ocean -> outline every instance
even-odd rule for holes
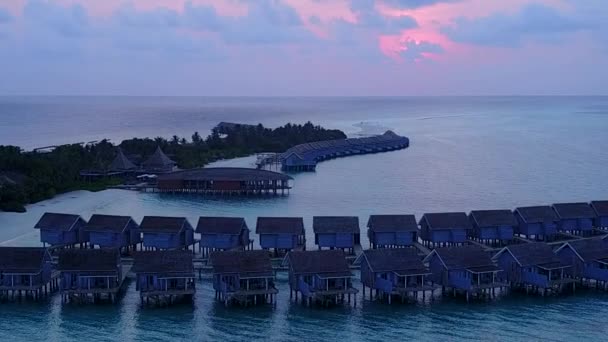
[[[608,135],[608,97],[462,97],[346,98],[47,97],[0,97],[0,144],[18,145],[27,150],[48,145],[91,141],[107,138],[114,142],[130,137],[189,136],[195,131],[205,136],[218,121],[260,123],[272,127],[291,122],[311,121],[322,126],[344,130],[350,136],[373,134],[389,129],[410,138],[411,147],[399,151],[337,159],[320,163],[315,173],[294,174],[294,188],[289,196],[239,199],[207,198],[193,195],[171,196],[115,190],[92,193],[81,191],[66,194],[29,206],[26,214],[0,213],[0,245],[39,246],[38,233],[32,227],[44,211],[71,212],[87,218],[94,213],[130,215],[139,220],[146,215],[186,216],[194,225],[201,215],[233,215],[245,217],[251,229],[257,216],[304,216],[308,242],[313,243],[311,224],[314,215],[359,215],[364,247],[368,244],[364,228],[370,214],[415,213],[419,218],[424,212],[487,209],[512,209],[519,206],[608,199]],[[155,340],[346,340],[359,341],[397,339],[457,341],[475,339],[499,341],[535,340],[566,341],[605,338],[608,294],[589,290],[566,296],[541,298],[512,295],[484,303],[447,298],[407,305],[375,303],[358,299],[358,307],[309,308],[290,302],[285,274],[278,274],[279,293],[277,307],[227,308],[214,302],[209,278],[198,282],[194,304],[161,309],[141,308],[134,284],[130,284],[117,305],[62,305],[58,295],[40,303],[0,303],[0,337],[9,340],[48,340],[53,341],[100,340],[150,341]],[[253,157],[223,162],[218,165],[251,165]]]

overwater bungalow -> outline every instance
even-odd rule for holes
[[[360,235],[359,218],[355,216],[350,217],[346,216],[315,216],[313,219],[313,229],[315,236],[315,244],[317,244],[319,249],[326,248],[333,249],[338,248],[343,250],[347,250],[350,254],[354,254],[355,248],[356,246],[360,246]]]
[[[495,289],[504,287],[506,284],[499,281],[496,275],[501,270],[492,260],[489,254],[480,247],[472,245],[442,247],[434,249],[424,260],[423,263],[428,263],[431,273],[430,279],[436,283],[453,290],[454,295],[458,292],[464,292],[468,302],[470,295],[478,295],[476,296],[486,295],[495,296]]]
[[[275,278],[269,254],[265,251],[255,250],[257,251],[222,251],[212,252],[210,258],[210,262],[213,268],[213,286],[215,290],[217,299],[223,302],[226,306],[231,302],[237,302],[243,305],[269,303],[274,303],[278,291],[275,286]]]
[[[296,302],[300,293],[302,302],[311,305],[313,301],[325,304],[343,302],[346,295],[349,303],[352,295],[356,306],[356,295],[359,291],[353,287],[352,280],[353,276],[347,262],[345,253],[341,250],[319,250],[317,251],[292,251],[287,254],[284,263],[288,265],[289,271],[290,299],[295,294]]]
[[[205,258],[210,252],[217,251],[239,249],[243,250],[253,244],[250,238],[250,231],[244,218],[240,217],[200,217],[197,225],[196,232],[201,235],[199,250]]]
[[[35,226],[35,228],[40,230],[40,239],[44,246],[49,245],[55,247],[68,247],[78,245],[83,246],[87,243],[89,238],[88,234],[84,229],[87,223],[87,222],[78,215],[58,213],[50,213],[46,212],[40,219]]]
[[[557,233],[557,224],[559,219],[551,206],[533,206],[531,207],[520,207],[515,210],[515,215],[518,222],[515,233],[528,239],[549,241],[553,239]]]
[[[608,229],[608,201],[592,201],[590,204],[595,213],[596,217],[594,222],[594,226],[599,229],[604,229],[604,230]]]
[[[134,253],[134,260],[133,271],[136,275],[136,288],[140,294],[141,302],[149,303],[150,298],[158,304],[166,303],[171,304],[175,300],[182,297],[191,299],[196,290],[195,285],[195,279],[193,263],[193,254],[185,250],[160,250],[158,251],[142,251]]]
[[[123,274],[121,263],[120,254],[116,248],[111,249],[70,249],[61,251],[59,255],[58,264],[58,269],[61,273],[60,289],[63,301],[77,300],[79,302],[85,302],[89,300],[98,301],[102,299],[108,299],[112,302],[116,301],[116,297],[121,288],[126,274]]]
[[[372,153],[390,151],[409,147],[409,139],[398,135],[391,131],[386,131],[384,134],[370,137],[358,138],[340,139],[314,142],[297,145],[289,149],[278,157],[280,158],[283,170],[292,172],[295,171],[314,171],[318,162],[330,159],[351,155]]]
[[[145,249],[186,249],[194,243],[194,229],[185,217],[171,217],[145,216],[140,225],[139,229],[143,234],[143,244]]]
[[[143,172],[145,173],[160,174],[168,173],[176,170],[177,163],[169,158],[162,150],[159,145],[154,153],[146,160],[142,164]]]
[[[371,215],[367,223],[370,246],[372,249],[379,248],[394,248],[411,246],[417,241],[419,230],[415,215]]]
[[[274,250],[276,255],[280,252],[287,252],[293,250],[304,250],[306,242],[305,235],[304,225],[302,217],[258,217],[256,227],[256,232],[259,236],[259,242],[262,249],[267,250]]]
[[[568,274],[574,278],[584,281],[594,281],[597,285],[601,284],[604,288],[608,281],[608,242],[603,239],[595,238],[590,239],[583,239],[566,242],[557,249],[556,253],[563,263],[573,266],[568,269]]]
[[[57,280],[53,278],[52,259],[50,254],[46,248],[38,247],[0,247],[0,294],[2,298],[6,298],[24,295],[30,296],[34,299],[38,299],[54,290],[57,285]]]
[[[557,215],[559,220],[558,223],[558,230],[575,235],[580,235],[587,236],[591,235],[596,217],[596,215],[592,207],[587,203],[560,203],[558,204],[553,204],[553,208]]]
[[[467,232],[473,228],[465,212],[447,212],[445,213],[428,213],[424,214],[419,223],[420,227],[420,236],[424,243],[427,247],[450,246],[464,244],[467,240]]]
[[[436,288],[426,278],[431,274],[430,270],[422,264],[422,259],[414,248],[399,248],[395,249],[387,248],[365,250],[356,260],[354,264],[360,264],[361,270],[361,281],[363,285],[363,298],[365,298],[366,287],[369,288],[369,298],[372,299],[372,290],[376,290],[376,297],[386,298],[390,304],[393,296],[399,296],[403,303],[408,295],[412,294],[415,299],[420,292],[425,296],[426,291],[432,291]]]
[[[533,242],[506,246],[494,255],[493,259],[503,271],[499,272],[498,276],[501,280],[508,281],[512,287],[518,287],[525,288],[527,293],[530,289],[538,291],[540,290],[543,295],[548,291],[555,292],[561,292],[564,286],[573,282],[572,278],[568,278],[566,272],[572,265],[562,262],[558,256],[554,252],[551,246],[542,242]]]
[[[97,246],[101,248],[117,248],[122,251],[127,251],[131,246],[135,251],[137,244],[142,243],[141,233],[139,230],[139,226],[131,217],[127,216],[104,215],[94,214],[89,220],[84,229],[89,235],[89,242],[92,247]]]
[[[512,210],[474,210],[468,215],[472,225],[472,228],[469,232],[469,237],[479,242],[494,245],[505,244],[513,240],[515,227],[518,225]]]

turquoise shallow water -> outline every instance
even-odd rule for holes
[[[165,196],[113,190],[98,193],[76,192],[30,206],[26,214],[0,213],[0,245],[38,245],[38,233],[31,228],[44,211],[73,212],[88,218],[93,213],[129,214],[139,220],[145,215],[184,215],[194,223],[200,215],[243,215],[253,229],[256,216],[297,215],[305,218],[309,242],[313,241],[310,226],[313,215],[359,215],[363,229],[370,213],[421,213],[435,211],[512,208],[516,206],[569,201],[585,201],[608,198],[607,166],[608,98],[416,98],[394,99],[235,99],[173,98],[162,99],[46,98],[0,98],[0,144],[13,143],[33,147],[50,143],[90,140],[106,135],[116,139],[132,136],[201,132],[220,120],[278,124],[303,118],[345,130],[352,135],[390,128],[411,138],[411,147],[402,151],[345,158],[321,163],[315,173],[295,175],[294,188],[289,197],[234,199],[212,199],[195,196]],[[358,307],[308,308],[290,302],[285,274],[279,274],[280,294],[276,308],[226,308],[214,302],[208,278],[200,282],[194,304],[166,309],[142,309],[132,283],[118,305],[90,306],[62,305],[57,295],[45,303],[0,303],[0,337],[4,340],[44,340],[59,341],[92,340],[255,340],[385,340],[389,339],[442,340],[546,340],[551,341],[604,340],[607,332],[608,295],[591,291],[555,298],[538,298],[513,295],[491,302],[465,304],[464,300],[443,299],[430,303],[386,305],[358,300]],[[247,159],[228,163],[238,166],[252,161]],[[41,115],[51,119],[46,126],[42,124]]]

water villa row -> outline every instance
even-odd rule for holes
[[[566,289],[575,290],[577,284],[588,285],[605,290],[608,279],[608,240],[600,238],[586,238],[563,243],[555,247],[543,242],[524,243],[505,247],[495,253],[490,253],[476,245],[441,247],[424,256],[414,248],[387,248],[366,250],[353,262],[360,267],[360,281],[363,291],[363,299],[390,301],[397,300],[404,302],[427,296],[432,299],[437,295],[463,294],[467,301],[471,298],[490,298],[516,290],[543,294],[559,293]],[[118,249],[66,249],[59,251],[56,263],[46,247],[0,247],[0,294],[4,300],[23,296],[38,299],[56,291],[60,292],[64,302],[98,302],[104,300],[115,302],[129,272],[133,273],[142,304],[170,304],[178,300],[191,300],[196,291],[193,254],[186,250],[137,251],[131,260],[121,259]],[[356,280],[344,252],[340,250],[317,250],[313,251],[290,251],[281,262],[287,267],[290,298],[305,304],[333,305],[352,301],[356,307],[358,290],[354,284]],[[278,292],[270,255],[266,250],[214,251],[209,258],[216,300],[225,304],[253,305],[275,303]]]
[[[323,141],[307,143],[295,146],[278,156],[278,160],[281,164],[283,171],[314,171],[318,162],[335,158],[353,155],[383,152],[403,149],[409,147],[409,138],[400,136],[391,131],[388,131],[381,135],[363,138],[354,138]],[[272,158],[265,162],[273,162]],[[264,162],[258,165],[263,166]]]
[[[563,203],[550,206],[520,207],[513,210],[477,210],[469,212],[425,213],[418,222],[414,215],[371,215],[367,223],[367,232],[371,248],[396,247],[406,247],[421,243],[424,247],[429,248],[463,244],[472,242],[496,248],[519,241],[554,241],[560,238],[570,239],[595,235],[608,228],[608,201],[594,201],[590,203]],[[204,256],[215,250],[245,249],[253,247],[249,228],[244,218],[236,217],[200,217],[195,229],[185,217],[145,216],[139,225],[129,216],[93,215],[88,222],[79,216],[71,214],[45,213],[34,228],[40,229],[41,242],[52,247],[86,245],[117,248],[127,251],[141,245],[148,249],[164,249],[187,248],[199,243],[199,250]],[[256,224],[256,230],[261,248],[281,252],[306,249],[306,237],[303,217],[258,217]],[[359,218],[355,216],[314,216],[313,221],[314,243],[320,249],[341,249],[355,255],[361,244]],[[200,240],[194,239],[194,233],[200,234]]]

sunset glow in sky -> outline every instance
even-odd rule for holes
[[[608,1],[602,0],[129,0],[2,0],[0,6],[0,94],[212,95],[461,95],[606,94],[608,86]]]

